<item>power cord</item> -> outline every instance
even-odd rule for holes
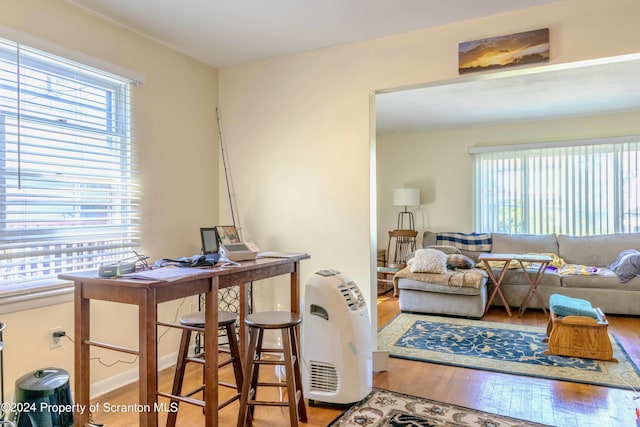
[[[134,356],[133,360],[125,360],[119,359],[112,363],[107,363],[103,361],[100,357],[93,357],[89,360],[94,360],[105,367],[109,368],[121,363],[126,364],[132,365],[136,363],[139,357],[140,356]],[[172,323],[177,323],[180,312],[183,305],[187,298],[183,298],[181,302],[177,306],[175,315]],[[70,341],[75,344],[75,341],[68,335],[64,332],[58,332],[59,337],[65,337]],[[158,336],[158,341],[172,329],[174,329],[170,327],[165,327],[165,331]]]

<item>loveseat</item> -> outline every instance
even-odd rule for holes
[[[410,265],[394,278],[395,291],[399,297],[401,311],[451,315],[481,318],[487,298],[493,290],[493,283],[487,279],[486,271],[477,268],[479,254],[488,252],[493,253],[544,254],[551,256],[553,260],[544,272],[537,289],[543,302],[548,303],[551,293],[589,300],[594,307],[599,307],[603,312],[613,314],[640,315],[640,237],[640,233],[615,234],[581,237],[562,235],[527,235],[492,233],[439,233],[425,231],[422,243],[422,248],[455,247],[470,265],[477,264],[475,268],[456,268],[445,273],[450,276],[455,273],[466,275],[484,274],[484,279],[479,287],[457,285],[451,286],[450,280],[444,282],[436,280],[437,274],[419,276],[409,273]],[[515,265],[507,271],[500,289],[511,307],[520,307],[530,288],[524,271]],[[528,308],[541,308],[538,299],[534,297],[529,300]],[[501,298],[497,297],[492,301],[492,305],[502,305]],[[494,273],[499,274],[499,268],[494,266]]]

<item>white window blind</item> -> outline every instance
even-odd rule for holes
[[[130,81],[5,40],[0,40],[0,292],[32,292],[39,286],[49,286],[60,272],[96,268],[102,264],[129,257],[139,241],[138,187],[136,183],[136,166],[131,145]]]
[[[475,179],[475,226],[477,230],[488,232],[546,234],[553,233],[574,235],[578,236],[640,231],[640,137],[624,138],[623,142],[616,138],[581,145],[577,142],[557,146],[497,151],[486,151],[474,153]]]

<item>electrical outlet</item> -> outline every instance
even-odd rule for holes
[[[55,336],[54,333],[58,333],[62,332],[64,336],[64,331],[62,327],[54,327],[49,330],[49,345],[50,349],[52,349],[63,346],[62,345],[62,341],[61,343],[62,336]]]

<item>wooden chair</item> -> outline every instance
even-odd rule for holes
[[[405,267],[408,255],[416,250],[416,239],[418,232],[415,230],[391,230],[389,234],[387,249],[384,257],[382,261],[383,265],[377,267],[378,277],[378,293],[379,295],[387,292],[393,288],[393,275]],[[381,261],[380,256],[377,261]]]

